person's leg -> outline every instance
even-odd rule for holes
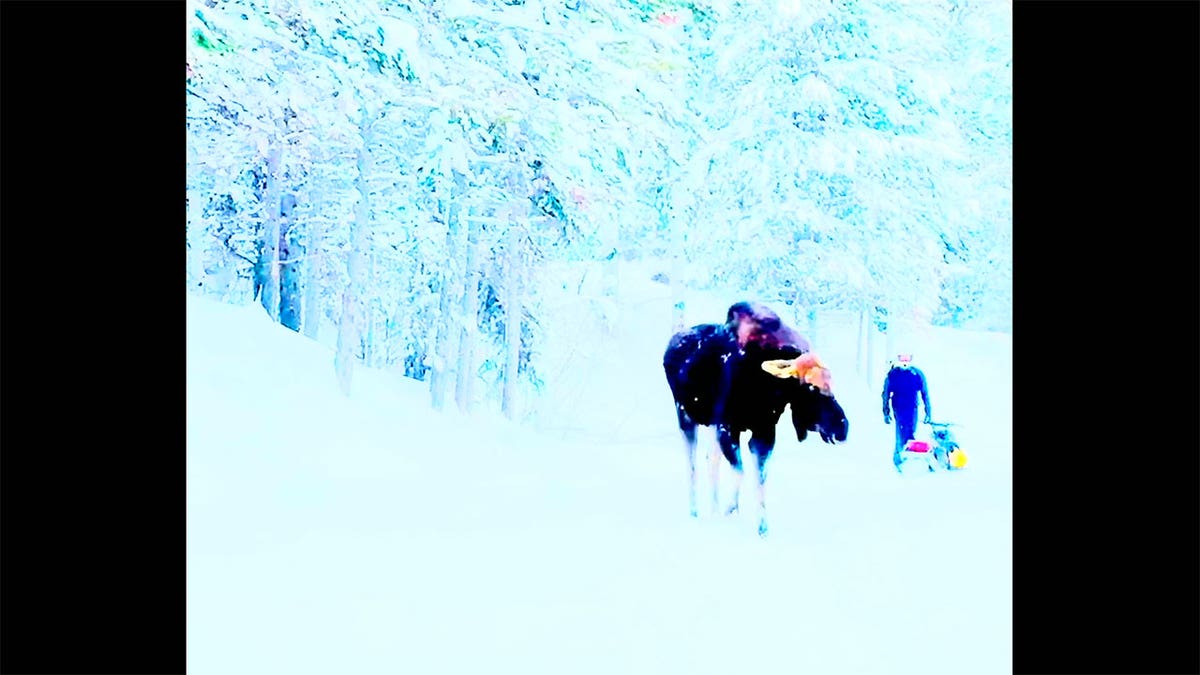
[[[894,451],[893,461],[898,471],[903,461],[901,453],[905,447],[907,442],[915,437],[915,422],[916,420],[915,411],[911,414],[903,414],[898,412],[893,419],[896,433],[896,443]]]
[[[903,437],[903,442],[915,439],[916,421],[916,415],[915,411],[910,415],[897,415],[895,420],[898,433]]]
[[[893,463],[897,471],[901,471],[902,458],[901,453],[904,447],[905,441],[903,437],[903,432],[899,424],[895,422],[894,426],[895,430],[895,441],[893,455]]]

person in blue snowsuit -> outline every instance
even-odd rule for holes
[[[882,394],[883,414],[885,424],[890,424],[895,417],[895,445],[893,455],[893,462],[899,472],[901,463],[901,452],[907,442],[915,437],[918,408],[918,395],[923,402],[925,414],[923,420],[925,424],[931,424],[931,412],[927,381],[923,372],[912,364],[912,355],[900,353],[885,377]]]

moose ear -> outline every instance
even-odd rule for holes
[[[791,377],[799,378],[800,374],[793,359],[781,359],[765,361],[761,364],[762,369],[773,376],[783,379]]]
[[[804,372],[802,378],[807,383],[818,390],[823,394],[827,396],[832,396],[832,377],[830,372],[827,368],[815,367]]]
[[[826,395],[831,395],[832,384],[830,371],[816,354],[810,351],[793,360],[793,367],[795,376]]]
[[[825,368],[826,366],[814,352],[808,351],[795,359],[795,364],[799,370],[806,371],[815,368]]]

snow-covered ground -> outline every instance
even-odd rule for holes
[[[936,328],[905,338],[929,380],[935,418],[954,422],[971,462],[962,472],[928,474],[911,466],[901,477],[890,466],[892,429],[881,422],[879,385],[855,374],[852,327],[824,326],[816,345],[833,367],[837,393],[852,423],[847,444],[797,443],[783,420],[767,483],[771,536],[757,537],[751,475],[744,480],[741,515],[687,517],[685,459],[660,363],[668,305],[643,308],[648,319],[615,336],[622,356],[600,354],[555,376],[567,406],[537,426],[517,427],[493,415],[432,411],[424,383],[357,368],[350,398],[338,392],[329,348],[271,323],[257,306],[237,307],[188,296],[188,671],[194,675],[337,673],[734,673],[1011,673],[1012,522],[1011,337]],[[689,305],[695,322],[721,319],[727,301]],[[706,471],[700,471],[700,505],[708,506]],[[701,436],[702,452],[714,446],[710,431]]]

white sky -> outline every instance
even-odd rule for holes
[[[850,419],[850,441],[835,448],[812,439],[798,445],[784,415],[768,478],[769,539],[757,538],[751,474],[743,482],[741,515],[716,517],[708,512],[707,472],[699,471],[700,519],[688,518],[684,455],[660,361],[668,335],[656,329],[670,305],[650,296],[639,301],[649,319],[615,339],[621,354],[594,355],[557,378],[559,419],[542,429],[518,428],[486,413],[469,418],[430,410],[425,384],[377,371],[356,370],[353,397],[342,397],[335,384],[331,349],[271,323],[258,306],[236,307],[188,296],[188,672],[192,674],[337,673],[785,673],[1006,674],[1011,672],[1011,336],[933,328],[900,337],[894,347],[911,352],[928,375],[935,419],[955,422],[971,461],[963,472],[928,474],[912,466],[900,477],[891,467],[892,428],[882,424],[879,383],[854,373],[852,327],[832,321],[819,332],[816,346],[833,368],[836,392]],[[690,305],[693,322],[720,320],[732,298]],[[715,443],[702,429],[700,457]],[[723,503],[732,480],[723,468]]]

